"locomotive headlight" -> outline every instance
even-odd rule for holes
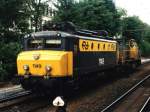
[[[24,65],[23,68],[26,72],[27,71],[29,70],[29,66],[28,65]]]
[[[52,69],[52,67],[48,65],[45,67],[45,68],[47,72],[50,72]]]

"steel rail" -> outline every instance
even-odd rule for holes
[[[140,111],[138,112],[145,112],[145,108],[147,107],[149,102],[150,102],[150,97],[149,97],[142,107]]]
[[[21,92],[8,96],[4,98],[2,98],[0,99],[0,103],[2,103],[16,99],[22,97],[26,96],[31,94],[31,91],[24,91],[22,92]]]
[[[129,93],[132,93],[134,91],[142,84],[147,80],[150,78],[150,75],[147,76],[135,85],[125,93],[118,98],[113,102],[101,111],[102,112],[107,112],[108,110],[112,110],[115,105],[116,107],[116,103],[117,104],[121,101],[127,96],[131,94]]]
[[[0,93],[1,93],[5,92],[3,91],[10,92],[17,90],[23,90],[23,87],[22,89],[21,85],[12,87],[6,88],[4,88],[0,89]]]

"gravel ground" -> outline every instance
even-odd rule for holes
[[[0,82],[0,89],[11,87],[15,86],[10,82]]]
[[[118,78],[113,78],[116,77],[115,74],[103,79],[97,80],[99,81],[98,84],[97,84],[93,86],[92,84],[93,82],[87,82],[86,84],[88,83],[88,85],[92,85],[92,86],[88,86],[85,90],[85,88],[80,90],[78,93],[73,95],[69,98],[68,103],[67,111],[70,112],[100,112],[100,111],[114,100],[120,96],[120,95],[126,91],[132,86],[144,77],[150,73],[150,64],[147,64],[143,65],[136,70],[136,72],[128,74],[126,77],[122,76],[121,76]],[[55,108],[51,106],[51,102],[50,101],[50,105],[35,112],[55,112]],[[124,74],[120,74],[118,75],[122,75]],[[108,79],[109,77],[109,81]]]

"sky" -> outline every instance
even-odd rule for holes
[[[144,22],[149,24],[150,26],[150,0],[114,0],[115,3],[117,7],[119,7],[123,8],[127,10],[127,14],[130,16],[137,15],[135,16],[139,16],[140,19]]]

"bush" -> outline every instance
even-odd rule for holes
[[[21,49],[21,46],[17,43],[13,42],[15,43],[7,43],[9,44],[0,43],[0,54],[1,52],[0,59],[0,81],[4,81],[8,80],[12,78],[16,72],[16,61],[17,55]]]
[[[150,43],[146,41],[143,41],[143,43],[142,41],[140,45],[142,56],[150,56]]]

